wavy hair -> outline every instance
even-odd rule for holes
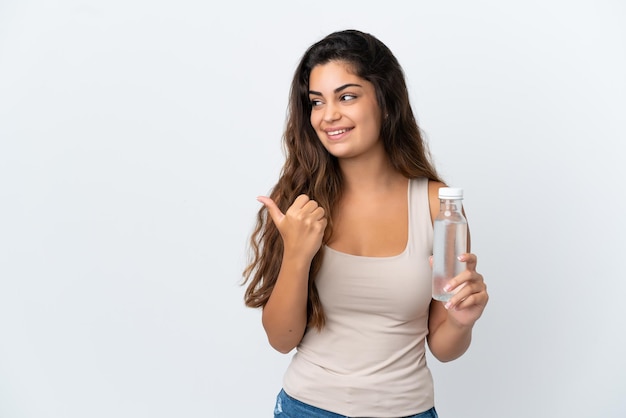
[[[347,63],[354,74],[372,83],[375,89],[378,104],[383,115],[380,136],[393,167],[407,178],[426,177],[432,180],[441,181],[434,166],[411,107],[403,69],[387,46],[370,34],[355,30],[345,30],[332,33],[310,46],[306,51],[297,67],[291,84],[286,124],[283,136],[283,150],[286,158],[277,183],[272,189],[270,196],[284,213],[299,194],[306,194],[324,208],[328,221],[323,240],[324,245],[329,241],[333,230],[333,211],[342,196],[342,175],[336,157],[332,156],[323,146],[310,122],[311,108],[309,97],[309,77],[313,67],[333,61]],[[254,308],[264,307],[272,292],[281,266],[283,250],[282,239],[266,208],[262,206],[257,215],[256,225],[250,237],[250,262],[243,272],[244,282],[247,286],[244,297],[245,305]],[[322,329],[326,320],[315,283],[315,277],[320,268],[323,256],[323,245],[312,260],[309,275],[307,313],[308,320],[307,327]]]

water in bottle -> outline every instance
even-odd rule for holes
[[[465,264],[457,260],[458,256],[467,252],[467,222],[462,212],[463,189],[451,188],[439,188],[440,212],[434,221],[433,254],[432,297],[436,300],[446,302],[453,296],[454,292],[445,292],[444,288],[450,279],[454,277],[464,270]]]

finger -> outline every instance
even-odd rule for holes
[[[298,196],[297,197],[292,205],[293,208],[302,209],[310,200],[309,196],[305,194],[302,194]]]
[[[312,213],[313,218],[318,221],[324,219],[325,217],[325,212],[323,208],[321,207],[317,207]]]
[[[478,293],[473,293],[464,298],[460,300],[455,302],[451,300],[450,306],[446,306],[447,309],[452,309],[459,310],[469,308],[473,306],[485,307],[488,299],[486,292],[476,292]]]
[[[448,308],[455,306],[467,306],[467,300],[471,298],[473,300],[479,295],[486,295],[486,285],[482,282],[472,281],[468,281],[463,283],[454,290],[455,293],[446,306]]]
[[[458,292],[462,285],[468,283],[474,283],[483,282],[483,277],[475,271],[465,270],[460,274],[449,280],[443,290],[446,292]]]
[[[309,200],[301,209],[303,212],[304,213],[312,213],[317,209],[320,207],[318,203],[317,202],[313,200]]]
[[[448,280],[446,284],[442,289],[446,292],[458,292],[460,286],[467,282],[471,280],[471,274],[468,278],[465,270],[456,276]]]
[[[476,270],[477,262],[477,258],[475,254],[469,253],[465,253],[467,254],[462,254],[458,257],[459,261],[466,263],[466,268],[469,270],[474,271]]]
[[[257,200],[265,205],[272,219],[275,224],[279,223],[285,216],[272,199],[268,197],[264,196],[257,196]]]
[[[476,255],[469,253],[458,255],[457,259],[461,262],[466,263],[466,269],[455,277],[450,279],[446,285],[443,290],[447,292],[451,291],[465,281],[476,280],[479,278],[482,280],[482,276],[476,272],[477,259]],[[470,276],[466,278],[465,274],[468,270],[470,272]],[[431,257],[431,269],[432,267],[432,255]],[[479,277],[475,277],[476,274]]]

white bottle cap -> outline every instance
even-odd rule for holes
[[[462,200],[463,198],[463,189],[461,188],[443,187],[439,189],[439,198],[441,199]]]

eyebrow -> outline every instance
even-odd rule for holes
[[[340,92],[350,87],[361,87],[362,89],[362,85],[352,83],[348,83],[337,88],[334,91],[335,94]],[[324,95],[320,92],[309,90],[309,94],[314,95],[322,96]]]

